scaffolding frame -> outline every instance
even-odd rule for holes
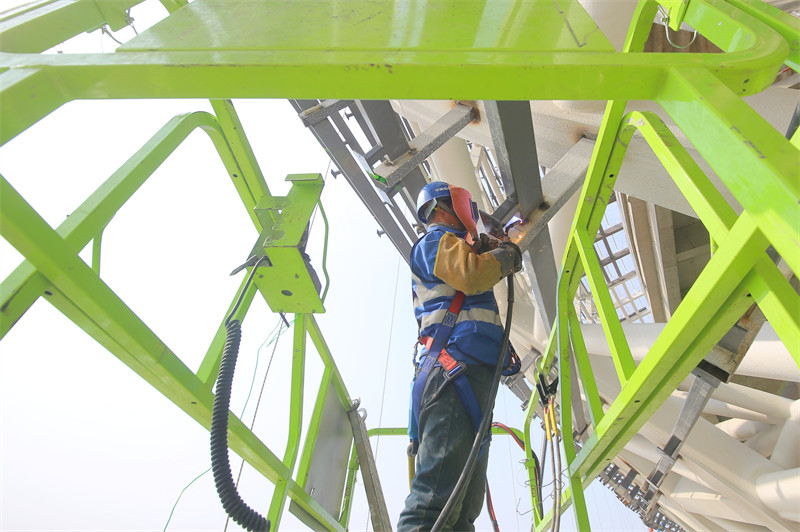
[[[260,231],[265,229],[255,210],[264,198],[272,199],[229,99],[234,98],[312,98],[320,96],[316,80],[325,78],[325,97],[348,99],[609,99],[558,279],[558,315],[540,371],[559,361],[561,405],[571,405],[570,381],[580,378],[591,420],[591,435],[579,451],[565,438],[570,487],[559,512],[573,504],[580,529],[590,528],[582,489],[599,474],[665,398],[755,301],[800,366],[800,300],[766,251],[771,246],[796,275],[800,274],[800,186],[797,181],[800,133],[787,140],[740,98],[767,88],[783,63],[800,70],[797,20],[755,0],[643,0],[637,8],[623,53],[617,53],[592,28],[580,6],[565,14],[543,0],[521,2],[520,25],[542,14],[551,17],[536,41],[450,47],[454,31],[472,28],[502,34],[505,25],[490,26],[459,2],[442,0],[425,16],[444,31],[405,48],[387,43],[378,19],[360,43],[342,49],[334,34],[307,31],[305,44],[297,46],[298,24],[322,24],[330,20],[327,10],[310,15],[302,2],[271,2],[272,15],[295,22],[256,49],[245,49],[228,32],[222,46],[176,49],[174,39],[161,49],[147,49],[148,41],[124,45],[114,54],[44,55],[39,53],[78,33],[107,24],[113,29],[127,25],[126,11],[138,0],[103,2],[80,0],[48,8],[45,0],[0,19],[0,108],[0,143],[5,143],[69,100],[115,98],[211,98],[216,115],[196,113],[175,118],[87,200],[80,212],[56,229],[50,227],[4,178],[0,178],[0,233],[27,258],[1,285],[4,336],[36,299],[44,295],[57,308],[202,425],[209,427],[212,393],[223,337],[222,324],[197,374],[191,372],[99,277],[99,260],[90,268],[76,254],[94,238],[96,259],[103,227],[153,170],[193,128],[203,129],[212,139],[252,221]],[[637,131],[645,138],[711,234],[714,255],[640,366],[634,364],[594,248],[595,238],[629,140]],[[231,447],[277,487],[269,515],[279,519],[287,495],[332,531],[347,525],[318,505],[292,477],[298,451],[292,436],[282,461],[233,415]],[[573,302],[584,271],[609,343],[622,390],[614,402],[605,406],[598,395]],[[659,6],[666,10],[673,30],[685,21],[721,48],[723,54],[646,54],[641,51]],[[623,111],[629,98],[659,102],[745,209],[737,216],[656,114]],[[312,315],[299,311],[295,327],[295,355],[303,358],[306,334],[312,337],[345,409],[352,405]],[[142,34],[166,36],[171,24],[186,28],[189,11],[195,24],[213,21],[213,9],[225,9],[222,1],[161,1],[172,12],[165,27]],[[529,431],[537,398],[529,401],[524,432],[531,479],[535,483]],[[256,24],[251,12],[232,10],[227,23]],[[561,406],[560,425],[568,436],[573,425],[571,408]],[[420,21],[398,15],[397,27],[413,35]],[[534,511],[535,529],[540,530],[554,519]],[[249,287],[237,315],[243,316],[256,291]],[[363,11],[391,5],[388,1],[357,5]],[[579,374],[570,374],[569,357],[574,357]],[[568,26],[574,39],[563,39]],[[204,17],[199,5],[212,8]]]

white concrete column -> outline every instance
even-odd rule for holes
[[[768,322],[763,327],[738,369],[737,375],[753,376],[783,381],[800,382],[800,370],[787,349]],[[638,363],[642,361],[654,343],[666,324],[636,324],[622,324],[624,333],[630,347],[634,361]],[[583,324],[581,327],[589,353],[611,357],[610,351],[600,324]]]
[[[744,442],[748,447],[754,450],[763,456],[769,458],[773,453],[774,449],[782,428],[781,426],[772,425],[758,434]]]
[[[732,418],[714,425],[727,434],[740,441],[748,440],[769,427],[765,423],[754,421],[735,418]]]
[[[733,383],[723,383],[712,393],[712,398],[719,401],[764,414],[771,422],[775,423],[790,417],[790,411],[792,403],[790,399],[756,389]]]
[[[701,417],[681,448],[680,461],[699,477],[703,479],[703,483],[724,497],[731,499],[737,506],[737,510],[748,522],[762,524],[774,530],[791,532],[796,528],[761,502],[755,490],[755,481],[763,475],[779,471],[778,467],[748,447],[730,437]],[[659,445],[664,445],[670,437],[684,402],[670,396],[659,409],[655,411],[639,431],[642,436]],[[611,361],[605,358],[605,364],[591,361],[601,396],[616,397],[619,392],[619,384]]]
[[[787,470],[764,474],[756,480],[755,487],[761,501],[776,512],[782,517],[800,523],[800,467]]]
[[[771,459],[772,462],[786,469],[795,468],[800,467],[800,400],[793,402],[791,406],[791,417],[784,423],[776,442]],[[800,511],[800,500],[797,501],[798,511]]]
[[[548,224],[553,252],[557,268],[559,268],[563,259],[567,243],[570,236],[571,225],[575,215],[581,192],[580,188],[555,214]]]
[[[434,168],[439,179],[451,184],[468,190],[481,209],[485,211],[492,211],[491,206],[486,204],[486,197],[477,181],[471,158],[465,140],[457,137],[453,137],[445,143],[430,156],[429,160]]]

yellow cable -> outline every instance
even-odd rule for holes
[[[544,413],[545,431],[548,442],[552,441],[550,422],[549,409],[546,408]]]
[[[412,482],[415,475],[415,457],[409,454],[408,457],[408,464],[409,486],[409,491],[411,491]]]
[[[559,432],[555,417],[554,408],[550,408],[549,410],[549,414],[551,418],[551,423],[552,429],[556,437],[558,436]]]

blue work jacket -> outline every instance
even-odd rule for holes
[[[502,277],[499,261],[489,253],[477,255],[463,239],[467,234],[445,224],[431,224],[428,232],[415,243],[411,253],[411,266],[415,313],[419,326],[420,338],[434,337],[457,290],[464,292],[465,296],[456,324],[451,333],[446,349],[454,359],[470,364],[482,363],[492,365],[496,364],[502,340],[503,330],[492,288]],[[419,355],[424,356],[428,350],[421,345]]]

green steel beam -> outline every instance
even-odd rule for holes
[[[307,324],[308,332],[324,364],[328,366],[337,367],[333,358],[316,321],[314,315],[308,315],[308,322]],[[332,382],[342,404],[348,407],[351,400],[343,380],[338,371],[332,372]]]
[[[11,53],[38,53],[49,49],[83,32],[90,32],[108,24],[112,31],[116,31],[127,25],[126,11],[144,0],[42,0],[12,10],[0,17],[0,52]]]
[[[345,484],[345,491],[343,496],[342,507],[340,514],[339,524],[348,530],[349,526],[349,522],[352,508],[352,497],[355,489],[356,477],[356,473],[359,467],[359,463],[357,455],[357,449],[353,443]]]
[[[568,465],[575,461],[576,453],[573,432],[571,386],[571,365],[569,360],[571,355],[569,315],[575,311],[571,295],[563,291],[558,294],[558,324],[559,378],[560,425],[559,430],[561,437],[555,437],[555,452],[559,454],[558,445],[559,440],[563,444],[564,456]],[[590,528],[580,472],[568,469],[568,478],[577,529],[587,532]],[[563,514],[564,508],[560,492],[557,511]],[[557,475],[561,475],[561,471],[557,471]],[[617,312],[612,312],[615,317]]]
[[[331,374],[332,370],[331,366],[326,365],[322,377],[309,427],[297,473],[297,482],[304,488],[306,488],[309,473],[319,429],[323,414],[325,400],[331,381]]]
[[[281,479],[276,482],[268,513],[268,518],[273,529],[278,530],[288,493],[288,482],[294,469],[299,451],[302,428],[306,343],[306,326],[307,316],[301,313],[295,317],[290,398],[289,432],[283,460],[284,465],[290,473],[289,477]],[[329,371],[328,366],[325,371]]]
[[[102,230],[92,239],[92,269],[99,277],[100,273],[101,249],[102,243]]]
[[[115,214],[179,145],[196,129],[202,129],[213,142],[256,228],[261,229],[260,223],[253,211],[257,197],[247,182],[237,178],[242,172],[216,119],[210,113],[197,112],[176,116],[169,121],[94,192],[58,227],[57,231],[77,255],[111,220]],[[0,286],[0,340],[47,288],[49,284],[29,261],[24,261]],[[255,193],[268,193],[265,185]]]
[[[210,102],[219,123],[219,128],[222,132],[225,139],[229,139],[229,147],[234,159],[237,162],[240,174],[230,174],[233,180],[244,180],[246,187],[250,192],[250,196],[255,200],[265,197],[271,197],[268,187],[252,148],[244,132],[244,128],[232,102],[227,100],[211,100]],[[251,205],[247,205],[248,211],[252,213]],[[261,227],[259,223],[255,226]]]
[[[194,375],[77,255],[68,243],[43,220],[4,178],[0,177],[0,234],[30,260],[33,266],[51,281],[63,299],[62,312],[107,348],[123,362],[204,427],[210,428],[213,397],[208,387]],[[273,482],[290,474],[281,461],[231,412],[229,420],[230,447],[267,478]]]
[[[789,46],[789,55],[784,62],[796,71],[800,71],[800,19],[765,2],[758,0],[727,0],[730,4],[774,29],[784,38]]]
[[[570,465],[570,474],[578,473],[586,477],[594,477],[642,426],[646,420],[741,316],[754,301],[746,286],[757,258],[766,250],[767,243],[750,218],[742,215],[701,274],[630,379],[612,404],[575,460]]]
[[[568,321],[572,346],[581,384],[587,399],[589,414],[592,426],[596,427],[598,423],[603,419],[604,414],[602,406],[602,401],[599,395],[580,326],[574,307],[569,310]]]
[[[160,0],[160,3],[171,13],[175,11],[181,7],[188,4],[188,0]]]
[[[665,83],[663,93],[657,100],[694,145],[746,211],[750,213],[795,274],[800,274],[800,183],[797,177],[800,166],[800,151],[761,117],[745,102],[705,70],[672,70]]]
[[[56,55],[2,54],[2,63],[10,70],[0,75],[0,103],[6,112],[0,128],[0,139],[3,143],[66,101],[82,98],[316,98],[320,89],[308,79],[325,79],[326,97],[344,99],[593,99],[652,99],[658,95],[669,72],[675,69],[708,69],[738,95],[751,94],[767,88],[790,51],[785,39],[773,29],[721,0],[693,0],[688,8],[697,27],[728,53],[718,54],[616,54],[598,31],[588,32],[582,41],[569,37],[567,29],[578,20],[588,29],[585,12],[573,1],[568,13],[546,0],[514,3],[529,12],[524,20],[543,14],[555,21],[550,25],[536,21],[537,32],[520,32],[502,37],[517,22],[481,14],[487,9],[479,2],[465,4],[452,0],[430,3],[423,22],[411,11],[393,10],[391,1],[360,4],[380,18],[392,12],[389,22],[402,35],[426,23],[425,39],[417,42],[404,36],[395,44],[375,19],[364,27],[359,21],[340,16],[341,31],[304,31],[298,39],[297,20],[311,27],[330,25],[331,16],[340,14],[332,4],[276,1],[268,4],[271,9],[252,3],[193,2],[111,54],[60,54]],[[190,31],[201,20],[218,29],[210,41]],[[7,102],[36,94],[26,106],[7,106]],[[480,35],[496,35],[494,42],[484,43]],[[57,83],[58,90],[46,88]]]
[[[594,233],[591,237],[584,231],[579,229],[573,233],[572,240],[574,246],[578,251],[581,260],[592,292],[592,296],[597,305],[602,326],[606,336],[620,383],[624,385],[630,378],[636,368],[619,319],[594,248]],[[568,331],[569,327],[565,316],[559,327]]]

